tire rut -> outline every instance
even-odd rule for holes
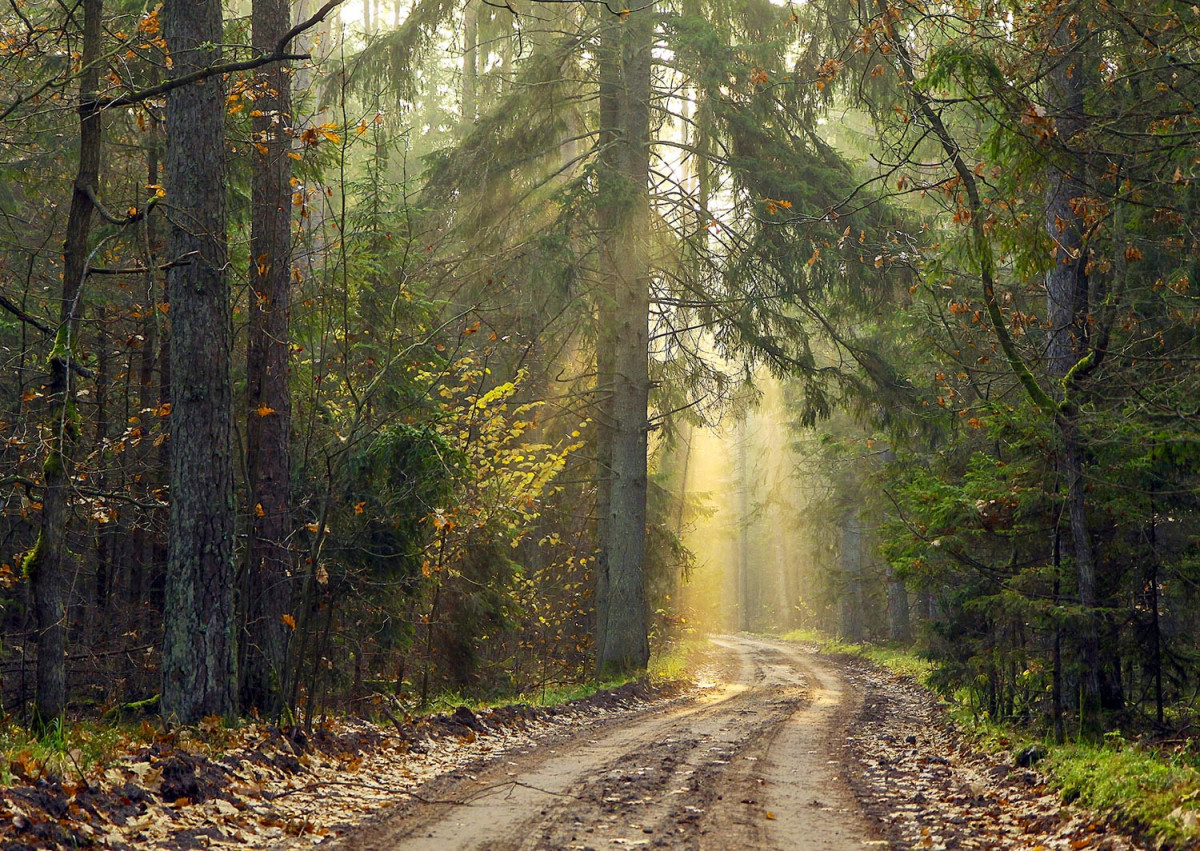
[[[442,804],[416,805],[407,813],[346,837],[345,849],[483,849],[506,851],[664,847],[688,849],[733,848],[843,849],[875,844],[831,762],[837,762],[830,739],[857,705],[835,675],[802,649],[739,635],[715,640],[724,665],[734,676],[706,697],[651,711],[543,748],[443,790]]]

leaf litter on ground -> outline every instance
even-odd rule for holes
[[[846,731],[845,747],[850,762],[846,778],[865,810],[878,821],[894,849],[1021,849],[1025,851],[1132,851],[1150,848],[1099,814],[1065,804],[1034,765],[1021,767],[1016,753],[991,753],[973,746],[954,723],[936,696],[907,677],[884,670],[856,657],[839,656],[845,677],[859,689],[864,699],[852,728]]]
[[[460,706],[454,713],[407,719],[387,726],[352,718],[327,719],[308,732],[256,723],[225,730],[215,718],[171,733],[156,733],[150,743],[136,746],[105,767],[57,775],[36,764],[9,766],[15,782],[0,790],[0,850],[67,848],[166,849],[305,847],[345,833],[366,817],[404,797],[419,797],[419,787],[436,778],[468,774],[479,764],[526,750],[549,735],[566,733],[667,700],[680,690],[677,683],[634,682],[549,708],[518,704],[476,711]]]

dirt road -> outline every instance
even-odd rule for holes
[[[696,699],[645,712],[548,745],[437,790],[437,797],[400,805],[390,815],[345,837],[338,847],[363,851],[374,849],[597,849],[644,847],[836,851],[886,845],[871,829],[839,774],[840,746],[860,700],[833,666],[802,646],[738,636],[715,639],[718,650],[708,688]]]

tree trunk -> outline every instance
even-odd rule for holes
[[[94,100],[99,83],[102,0],[85,0],[80,88],[80,133],[79,160],[66,229],[58,330],[48,359],[49,443],[43,469],[45,489],[39,537],[24,566],[31,583],[37,626],[37,649],[35,727],[51,723],[62,714],[66,700],[65,658],[67,633],[65,599],[69,574],[67,540],[73,448],[80,435],[80,419],[76,408],[71,362],[76,350],[80,298],[88,264],[88,242],[94,197],[98,184],[102,123],[101,113],[86,107]]]
[[[603,321],[611,330],[611,375],[600,377],[600,384],[610,386],[608,411],[611,430],[611,462],[605,540],[601,540],[605,622],[599,632],[597,663],[601,672],[620,672],[644,668],[649,658],[644,571],[647,485],[649,298],[649,134],[651,53],[656,15],[652,6],[607,21],[601,37],[601,144],[599,177],[601,198],[602,258],[612,298],[602,307]]]
[[[291,398],[288,380],[290,288],[292,238],[290,138],[286,131],[291,123],[290,78],[284,65],[270,65],[260,74],[257,110],[264,114],[252,120],[253,139],[257,147],[252,164],[252,212],[247,383],[247,467],[251,524],[244,595],[245,619],[241,699],[244,709],[255,707],[268,716],[281,710],[290,632],[282,617],[290,612],[293,595],[293,558],[287,542],[293,528],[290,507],[290,454]],[[290,28],[288,0],[254,0],[252,44],[257,50],[271,50]]]
[[[142,329],[143,340],[140,353],[138,406],[141,411],[152,410],[155,418],[161,417],[161,404],[165,403],[163,366],[164,362],[162,324],[166,319],[159,309],[160,302],[165,299],[156,267],[162,263],[162,248],[159,232],[157,211],[148,211],[144,223],[144,275],[143,279],[145,304]],[[138,629],[139,612],[163,562],[162,541],[152,516],[148,516],[142,526],[135,530],[135,554],[124,567],[126,574],[126,632]],[[152,441],[144,440],[138,448],[138,462],[141,469],[140,494],[147,503],[156,499],[168,461],[169,441],[164,441],[156,448]],[[152,186],[160,184],[159,164],[162,129],[159,122],[154,118],[146,134],[147,142],[146,183]]]
[[[166,174],[170,224],[168,285],[171,321],[170,371],[172,384],[169,546],[165,595],[161,711],[167,720],[189,724],[211,714],[232,715],[237,709],[233,550],[235,512],[231,436],[231,319],[227,267],[224,151],[224,96],[220,77],[171,90],[167,98]],[[219,46],[223,40],[220,3],[168,0],[164,7],[164,31],[177,75],[188,74],[220,61]]]
[[[847,514],[843,525],[840,551],[841,581],[838,595],[839,607],[839,637],[851,643],[861,642],[864,636],[862,580],[864,553],[864,530],[856,508],[852,508]]]
[[[479,66],[478,31],[478,5],[469,2],[464,9],[463,26],[462,91],[462,122],[464,135],[474,126],[478,108],[478,70]]]
[[[907,644],[912,641],[912,634],[909,603],[908,590],[903,580],[889,575],[887,587],[889,635],[891,641]]]
[[[1088,285],[1087,260],[1084,254],[1084,223],[1076,211],[1075,200],[1086,194],[1081,179],[1085,166],[1074,147],[1074,138],[1085,128],[1084,93],[1086,73],[1081,58],[1071,47],[1070,21],[1062,21],[1053,41],[1062,50],[1047,78],[1048,113],[1054,117],[1060,150],[1058,161],[1049,170],[1045,217],[1047,231],[1055,244],[1054,267],[1045,278],[1050,335],[1047,348],[1048,373],[1056,383],[1056,397],[1061,400],[1072,395],[1069,375],[1088,351]],[[1079,634],[1081,718],[1087,728],[1100,707],[1100,665],[1095,562],[1086,513],[1085,476],[1086,452],[1074,400],[1067,399],[1056,418],[1060,444],[1060,466],[1067,484],[1067,510],[1077,581],[1077,597],[1084,614]]]
[[[753,625],[754,600],[752,598],[752,581],[750,573],[750,522],[751,508],[748,454],[749,432],[745,418],[739,420],[736,433],[737,449],[737,478],[738,506],[737,524],[738,534],[737,557],[738,601],[738,630],[749,631]]]

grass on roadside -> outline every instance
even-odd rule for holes
[[[425,712],[435,713],[450,713],[459,706],[466,706],[474,711],[510,704],[526,704],[539,707],[549,707],[589,697],[601,691],[617,688],[645,677],[655,686],[687,679],[693,666],[693,655],[708,642],[702,639],[687,639],[672,644],[664,651],[651,657],[646,674],[569,683],[554,683],[484,699],[470,698],[455,692],[447,692],[432,698]]]
[[[1162,848],[1200,848],[1200,758],[1191,743],[1170,751],[1127,741],[1118,734],[1109,734],[1102,743],[1070,742],[1060,744],[1038,737],[1034,731],[975,717],[964,699],[948,701],[949,712],[962,729],[968,730],[978,747],[991,752],[1006,750],[1014,753],[1035,743],[1047,754],[1037,766],[1065,803],[1075,802],[1092,810],[1106,814],[1118,822],[1146,834]],[[816,643],[824,653],[855,656],[926,685],[936,666],[910,648],[894,645],[847,644],[810,630],[796,630],[781,636],[784,640]]]
[[[1048,756],[1038,767],[1047,773],[1065,801],[1075,801],[1091,809],[1111,814],[1119,820],[1143,830],[1166,847],[1196,848],[1200,838],[1200,776],[1193,755],[1189,761],[1182,754],[1149,749],[1110,735],[1103,744],[1073,743],[1047,746]]]
[[[934,669],[933,663],[921,657],[910,648],[895,644],[882,645],[860,644],[852,644],[833,639],[811,630],[794,630],[782,636],[783,640],[816,643],[822,652],[833,655],[847,655],[862,658],[898,674],[911,677],[924,685]]]
[[[158,729],[146,723],[79,720],[57,723],[50,731],[39,737],[26,727],[12,721],[0,722],[0,786],[8,786],[21,779],[48,776],[70,777],[88,773],[96,769],[102,770],[113,763],[131,748],[147,744],[153,741]]]

